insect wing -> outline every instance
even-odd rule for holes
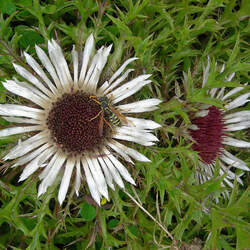
[[[101,112],[98,126],[99,130],[99,136],[102,137],[103,133],[103,127],[104,113],[102,109],[102,112]]]
[[[134,127],[136,126],[131,122],[127,120],[125,116],[118,111],[111,105],[109,107],[112,112],[125,124],[127,125],[131,124],[130,125]]]

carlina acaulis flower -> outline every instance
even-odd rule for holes
[[[200,159],[196,171],[196,177],[198,182],[202,184],[213,177],[215,165],[217,160],[220,166],[219,173],[222,177],[226,172],[226,176],[223,181],[222,185],[232,188],[235,177],[238,183],[243,184],[240,177],[244,174],[244,171],[249,171],[247,164],[229,152],[226,148],[227,145],[242,148],[250,148],[250,143],[245,141],[233,138],[233,132],[249,128],[250,126],[250,110],[234,111],[234,109],[241,107],[248,103],[250,94],[249,92],[241,94],[240,93],[245,87],[236,87],[228,91],[226,87],[214,88],[207,93],[212,97],[225,102],[224,110],[212,105],[200,105],[200,109],[191,120],[192,125],[190,127],[189,132],[194,141],[192,148],[194,150],[199,154]],[[208,63],[204,71],[202,88],[204,87],[209,77],[210,69],[210,63],[208,59]],[[225,79],[227,81],[231,81],[236,73],[233,73]],[[242,173],[237,174],[233,171],[233,168],[242,170]],[[227,188],[222,194],[228,196],[229,192]],[[184,80],[187,84],[187,75],[184,73]],[[221,74],[224,70],[224,65],[220,72]],[[234,97],[237,93],[238,95]]]
[[[40,169],[41,172],[39,176],[41,182],[38,189],[38,196],[44,194],[57,178],[61,178],[58,196],[59,204],[63,203],[71,182],[77,195],[78,194],[84,175],[93,199],[100,205],[100,200],[102,196],[109,200],[108,187],[115,189],[114,182],[124,189],[124,184],[122,178],[135,186],[134,181],[124,165],[117,156],[123,158],[124,162],[134,163],[132,159],[148,163],[149,159],[134,149],[122,144],[121,141],[134,142],[144,146],[151,146],[158,140],[150,131],[160,127],[155,121],[132,117],[136,113],[147,112],[155,110],[161,101],[155,98],[138,101],[126,104],[120,104],[123,100],[132,95],[151,82],[149,74],[140,75],[132,80],[125,81],[134,69],[126,69],[129,64],[138,58],[133,57],[125,61],[112,76],[108,81],[101,82],[100,77],[105,66],[112,47],[101,47],[93,56],[94,44],[94,38],[92,34],[87,39],[84,49],[80,56],[73,45],[72,56],[73,69],[71,73],[61,48],[54,39],[48,42],[48,56],[39,46],[34,47],[40,64],[31,56],[24,52],[25,57],[29,70],[17,64],[13,64],[18,74],[27,81],[20,81],[16,78],[3,82],[4,87],[10,92],[27,100],[27,104],[23,105],[11,104],[0,104],[0,114],[5,120],[18,124],[14,127],[7,128],[0,130],[0,138],[16,134],[29,133],[29,137],[19,143],[7,153],[3,160],[15,160],[12,167],[26,165],[18,181],[23,181]]]

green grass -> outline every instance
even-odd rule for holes
[[[160,140],[156,146],[149,148],[133,146],[151,159],[152,163],[144,163],[136,162],[135,166],[127,165],[128,170],[136,181],[137,185],[134,189],[126,183],[126,188],[133,197],[138,196],[144,208],[172,234],[173,240],[123,192],[117,187],[115,192],[109,190],[111,200],[101,207],[94,206],[91,202],[87,185],[82,185],[80,196],[76,197],[73,192],[69,193],[62,207],[57,203],[58,186],[54,185],[41,199],[37,199],[37,186],[39,182],[36,173],[22,184],[17,181],[23,167],[9,169],[0,176],[0,249],[85,249],[88,245],[90,249],[139,249],[190,249],[195,246],[206,249],[247,249],[249,245],[250,230],[248,209],[249,195],[247,172],[243,177],[244,186],[235,185],[229,200],[220,199],[217,205],[211,197],[218,197],[222,178],[215,177],[203,185],[196,185],[194,175],[194,166],[198,159],[197,154],[190,149],[191,141],[185,130],[190,123],[189,115],[197,109],[197,103],[207,103],[221,107],[222,103],[207,96],[205,91],[200,88],[202,80],[202,66],[206,65],[208,56],[210,57],[213,71],[216,60],[219,65],[225,64],[226,68],[224,74],[211,73],[207,88],[226,86],[234,87],[249,81],[249,45],[250,29],[249,16],[250,2],[246,0],[239,1],[205,0],[145,0],[137,1],[127,0],[103,1],[85,0],[59,1],[0,0],[0,81],[17,76],[11,62],[16,61],[20,63],[20,54],[25,51],[35,56],[34,44],[38,44],[46,50],[47,41],[54,37],[60,42],[69,63],[72,45],[76,44],[77,49],[82,49],[89,34],[93,33],[96,40],[96,48],[113,43],[113,50],[103,77],[109,77],[126,58],[135,56],[140,59],[133,64],[135,69],[134,76],[147,72],[151,74],[153,83],[132,97],[135,100],[151,97],[161,98],[163,102],[157,111],[149,114],[145,113],[141,117],[153,119],[163,126],[156,133]],[[23,103],[26,101],[7,93],[0,83],[0,103]],[[0,153],[1,157],[14,145],[19,137],[15,136],[0,141]],[[231,149],[234,154],[249,163],[249,151]],[[225,76],[236,71],[236,76],[230,84],[224,81]],[[189,86],[183,85],[183,71],[189,74]],[[237,138],[248,140],[246,131],[235,133]],[[0,129],[9,125],[0,118]],[[186,102],[181,103],[174,97],[177,96]],[[7,166],[1,161],[3,173]],[[243,108],[249,109],[249,104]]]

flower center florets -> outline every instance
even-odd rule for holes
[[[88,94],[78,91],[77,93],[65,94],[54,103],[53,104],[47,118],[47,126],[50,131],[52,139],[62,150],[70,154],[77,154],[94,150],[102,146],[105,140],[109,135],[111,130],[104,120],[104,116],[102,107],[94,97]]]
[[[208,109],[208,114],[203,117],[198,117],[192,120],[191,119],[192,124],[196,125],[198,129],[190,130],[190,133],[195,142],[197,142],[192,145],[192,149],[198,152],[200,157],[204,162],[208,164],[212,163],[221,152],[223,148],[223,144],[222,143],[225,132],[224,130],[225,126],[223,118],[223,114],[221,110],[214,106],[210,106]]]

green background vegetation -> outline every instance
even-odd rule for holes
[[[134,189],[126,183],[126,188],[131,195],[139,198],[143,206],[173,235],[174,241],[157,225],[123,192],[117,187],[116,191],[109,190],[111,200],[99,208],[93,204],[86,184],[82,185],[80,196],[76,197],[72,190],[61,208],[57,201],[57,185],[51,187],[48,192],[39,199],[37,197],[38,173],[32,176],[24,182],[17,183],[23,167],[12,169],[1,161],[0,192],[0,249],[84,249],[88,247],[92,249],[195,249],[247,249],[250,245],[250,232],[248,208],[249,198],[248,179],[247,172],[243,177],[244,186],[235,185],[229,199],[222,199],[216,204],[213,198],[218,197],[222,189],[220,184],[224,177],[218,179],[218,166],[214,178],[202,185],[196,185],[194,174],[198,156],[191,149],[191,142],[186,130],[190,122],[189,114],[196,111],[200,103],[207,103],[222,107],[223,103],[208,97],[205,92],[210,88],[223,86],[234,87],[249,81],[249,49],[250,27],[249,18],[250,2],[246,0],[208,0],[164,0],[117,0],[113,1],[75,0],[41,1],[33,0],[0,0],[0,80],[9,79],[16,75],[11,62],[21,63],[20,57],[24,50],[36,57],[34,47],[35,43],[46,50],[47,41],[52,38],[60,42],[69,63],[71,62],[70,52],[74,43],[78,51],[82,49],[89,34],[93,33],[96,40],[96,48],[113,43],[114,45],[103,78],[107,78],[128,58],[135,56],[140,59],[132,65],[135,69],[134,76],[146,72],[151,74],[153,83],[132,97],[130,101],[153,97],[161,98],[163,102],[155,113],[140,115],[152,119],[163,125],[156,133],[160,140],[156,146],[149,148],[131,145],[151,159],[152,163],[144,163],[136,162],[135,166],[125,164],[138,185]],[[208,56],[211,58],[212,72],[206,89],[201,89],[202,75],[202,67],[206,65]],[[25,103],[24,99],[8,94],[0,83],[0,103]],[[18,136],[13,136],[0,140],[0,158],[17,142]],[[249,151],[228,148],[237,156],[249,163]],[[216,60],[219,65],[225,64],[226,69],[222,75],[213,71]],[[238,131],[234,136],[239,139],[250,140],[246,131]],[[237,75],[231,83],[225,82],[224,77],[235,71]],[[183,73],[190,70],[188,87],[183,85]],[[0,118],[0,128],[9,124]],[[176,96],[186,101],[182,103],[177,100]],[[243,109],[250,109],[247,105]]]

